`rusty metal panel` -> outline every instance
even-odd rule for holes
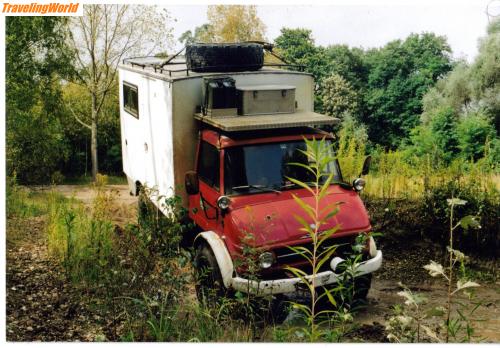
[[[194,114],[195,119],[199,120],[205,123],[225,131],[240,131],[266,129],[270,129],[294,127],[329,125],[337,124],[341,121],[337,118],[336,118],[309,111],[300,110],[294,113],[280,114],[245,116],[215,117],[210,117],[204,116],[200,113]]]

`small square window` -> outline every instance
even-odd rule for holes
[[[139,118],[138,94],[138,87],[132,84],[124,82],[123,85],[123,98],[124,108],[128,113],[137,118]]]

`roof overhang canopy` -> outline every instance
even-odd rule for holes
[[[294,113],[268,114],[264,115],[240,116],[218,116],[220,117],[205,116],[200,113],[194,115],[195,119],[219,129],[230,132],[252,130],[273,129],[297,127],[311,126],[334,125],[340,123],[340,119],[325,115],[320,114],[310,111],[299,110]]]

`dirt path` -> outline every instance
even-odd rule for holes
[[[58,185],[54,187],[56,191],[64,195],[69,198],[73,197],[81,201],[86,204],[90,204],[94,197],[94,192],[92,188],[88,185]],[[107,190],[115,192],[116,196],[116,200],[122,204],[129,206],[135,206],[137,202],[137,197],[130,195],[130,193],[127,185],[106,185]],[[53,187],[40,187],[40,189],[45,190],[50,189]]]
[[[43,218],[31,218],[26,220],[9,222],[8,233],[26,233],[15,236],[15,242],[7,242],[7,272],[6,276],[7,294],[6,308],[7,320],[6,336],[8,341],[93,341],[99,336],[99,330],[85,304],[75,301],[83,296],[60,276],[62,271],[58,265],[48,257],[43,233],[44,225]]]
[[[355,316],[355,321],[362,325],[385,326],[385,323],[392,314],[392,307],[397,304],[403,305],[404,299],[396,294],[402,289],[398,286],[398,279],[385,280],[375,277],[368,298],[368,307]],[[494,284],[484,284],[475,290],[475,298],[482,303],[471,317],[475,322],[474,326],[475,330],[474,336],[477,338],[481,337],[487,342],[500,342],[500,283]],[[439,306],[444,306],[447,299],[446,284],[437,282],[429,283],[424,281],[417,286],[409,286],[412,292],[421,294],[427,298],[427,303],[422,307],[426,310]],[[458,298],[465,303],[466,299],[463,296]],[[436,323],[437,318],[430,322]],[[458,308],[457,304],[452,308]],[[383,272],[382,268],[379,272]]]

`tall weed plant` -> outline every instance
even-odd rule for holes
[[[423,267],[428,271],[430,276],[444,279],[447,290],[446,302],[444,306],[438,306],[424,311],[422,307],[426,304],[427,298],[421,294],[413,292],[406,287],[397,294],[405,299],[404,306],[396,305],[394,315],[388,321],[386,328],[389,340],[395,342],[418,342],[427,341],[443,343],[456,342],[469,342],[481,338],[474,337],[473,315],[481,303],[474,300],[474,294],[472,289],[481,286],[471,279],[466,271],[467,256],[455,247],[455,238],[460,231],[481,228],[476,216],[469,215],[456,219],[456,208],[467,205],[467,201],[453,197],[447,199],[449,224],[448,233],[448,243],[447,250],[448,256],[447,265],[444,266],[433,260]],[[432,318],[438,318],[438,325],[433,324]],[[457,300],[458,295],[466,295],[458,300]]]
[[[318,284],[318,275],[321,271],[323,266],[328,264],[337,249],[337,244],[327,245],[326,241],[332,238],[339,229],[339,225],[335,224],[332,228],[327,226],[339,211],[342,202],[324,203],[335,174],[327,171],[328,165],[336,159],[330,155],[333,153],[324,139],[318,140],[314,139],[310,140],[305,139],[307,149],[303,152],[307,157],[310,164],[294,163],[289,164],[304,168],[312,174],[312,182],[303,182],[293,178],[288,179],[311,194],[313,200],[311,204],[307,203],[303,198],[293,195],[295,201],[301,210],[302,214],[295,214],[295,219],[299,222],[302,231],[306,233],[311,241],[311,249],[304,246],[292,246],[288,247],[295,253],[301,255],[310,267],[310,273],[300,268],[290,266],[286,267],[295,277],[299,278],[310,298],[310,304],[292,302],[293,307],[301,312],[306,321],[307,326],[302,330],[302,334],[308,341],[315,342],[335,335],[337,341],[341,333],[323,329],[331,320],[332,316],[341,322],[345,324],[345,320],[352,320],[352,316],[347,312],[336,311],[332,309],[322,309],[321,303],[328,302],[331,308],[337,308],[336,292],[345,288],[347,283],[352,279],[356,272],[355,259],[351,267],[345,267],[344,273],[338,277],[338,282],[334,288]],[[337,325],[337,329],[343,327],[343,325]]]
[[[96,285],[103,281],[107,280],[115,274],[118,261],[113,246],[114,225],[111,221],[111,208],[114,198],[112,193],[106,192],[103,188],[106,182],[104,176],[99,176],[93,187],[95,195],[91,207],[86,207],[81,203],[74,200],[61,199],[56,193],[50,193],[48,202],[49,210],[47,228],[47,239],[49,253],[61,262],[64,267],[67,278],[75,282],[82,282],[89,284]]]

